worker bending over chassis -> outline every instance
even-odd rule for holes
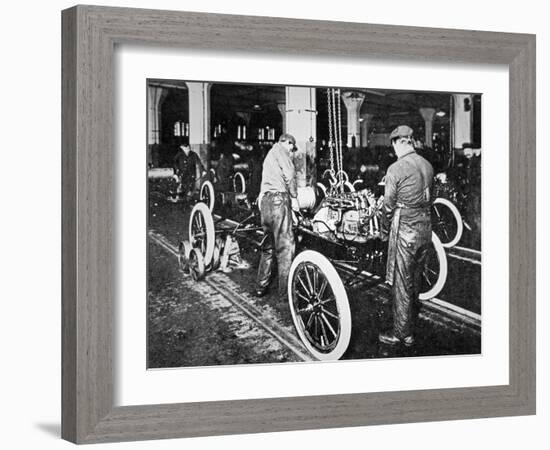
[[[431,196],[430,192],[433,178],[433,169],[430,163],[416,152],[412,143],[412,129],[403,124],[391,132],[390,138],[398,160],[389,167],[385,179],[385,190],[382,221],[382,239],[388,239],[388,255],[386,277],[386,282],[392,286],[393,312],[393,330],[379,335],[379,341],[389,345],[403,344],[410,347],[414,342],[414,327],[419,309],[419,296],[422,273],[431,241]]]
[[[268,153],[263,163],[260,196],[261,223],[265,234],[261,247],[261,256],[256,279],[256,295],[261,296],[265,295],[272,277],[274,262],[274,253],[276,257],[278,270],[278,288],[279,296],[286,297],[287,284],[290,267],[294,256],[295,248],[292,213],[292,209],[298,210],[297,189],[294,164],[292,158],[292,152],[296,150],[295,139],[292,135],[284,133],[280,136],[279,140]]]

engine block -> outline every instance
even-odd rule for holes
[[[331,193],[321,203],[312,221],[313,231],[322,234],[331,234],[338,239],[346,241],[363,242],[378,237],[380,230],[380,220],[383,197],[376,198],[370,190],[365,189],[357,192]]]

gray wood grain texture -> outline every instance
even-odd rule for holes
[[[73,442],[86,443],[260,432],[533,414],[535,410],[535,41],[534,35],[318,21],[86,6],[78,6],[62,12],[62,98],[62,203],[63,207],[62,286],[62,437]],[[500,386],[377,393],[122,407],[113,407],[113,375],[112,360],[115,264],[113,260],[113,232],[116,203],[112,168],[116,155],[113,143],[113,61],[114,44],[131,43],[195,49],[225,50],[307,57],[313,55],[331,58],[377,58],[418,61],[506,64],[510,69],[510,384]]]

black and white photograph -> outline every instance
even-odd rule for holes
[[[482,93],[417,91],[368,87],[274,85],[187,80],[147,79],[147,243],[147,368],[152,369],[225,365],[456,355],[481,354],[482,156]]]
[[[549,352],[550,242],[550,151],[545,127],[550,117],[550,29],[544,3],[527,0],[514,8],[470,0],[451,6],[435,0],[379,2],[316,2],[237,0],[105,0],[96,4],[32,0],[6,3],[2,15],[3,154],[2,197],[3,310],[2,448],[53,450],[91,444],[94,450],[211,450],[332,450],[347,446],[392,450],[540,449],[547,442],[550,419]]]

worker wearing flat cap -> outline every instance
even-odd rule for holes
[[[393,304],[393,329],[379,335],[379,341],[386,344],[412,346],[414,342],[414,324],[418,311],[418,296],[420,291],[421,277],[431,240],[431,190],[433,175],[433,169],[430,163],[416,152],[413,146],[413,131],[408,125],[400,125],[390,133],[391,143],[398,160],[390,165],[386,173],[381,232],[382,239],[388,239],[388,255],[386,273],[386,282],[391,285]]]
[[[278,288],[279,296],[286,298],[287,282],[295,248],[292,214],[292,210],[298,210],[297,189],[293,154],[296,150],[296,139],[290,134],[284,133],[267,154],[263,163],[262,172],[262,178],[258,205],[261,213],[261,222],[265,235],[261,248],[261,256],[256,279],[256,296],[262,296],[266,293],[271,280],[275,256],[277,261],[278,277]]]

